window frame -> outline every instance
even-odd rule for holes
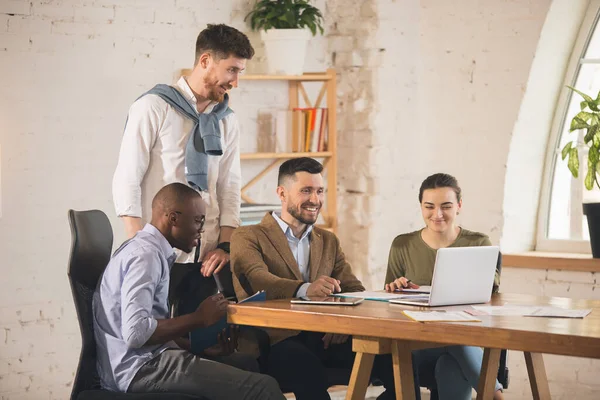
[[[590,240],[556,239],[548,239],[549,217],[554,173],[557,157],[561,150],[559,146],[563,127],[567,119],[568,108],[574,93],[569,90],[560,90],[553,117],[544,167],[544,174],[537,221],[537,237],[535,251],[543,251],[573,253],[591,253]],[[583,58],[595,29],[600,31],[600,0],[591,0],[589,4],[571,53],[563,81],[563,89],[566,85],[574,86],[581,66],[590,61]],[[572,235],[575,229],[581,230],[584,217],[582,209],[583,197],[583,186],[582,177],[576,179],[571,177],[573,183],[571,187],[571,215],[581,215],[580,220],[571,218],[570,229]],[[592,60],[596,63],[600,63],[600,60]]]

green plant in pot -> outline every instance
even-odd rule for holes
[[[583,144],[588,148],[587,165],[587,172],[584,181],[584,185],[587,190],[592,190],[595,186],[600,188],[599,176],[600,174],[600,91],[595,99],[588,95],[574,88],[569,86],[569,88],[581,96],[583,100],[580,104],[580,112],[572,118],[570,126],[570,132],[583,130]],[[592,252],[594,258],[600,258],[600,203],[583,203],[583,212],[587,216]],[[577,140],[566,143],[562,150],[562,160],[568,159],[567,165],[570,171],[575,178],[579,177],[580,161],[579,163],[578,144],[581,143]]]
[[[319,9],[311,5],[308,0],[258,0],[245,19],[249,19],[252,30],[261,32],[261,37],[265,45],[269,74],[299,75],[303,73],[303,69],[307,45],[311,35],[314,36],[318,33],[323,34],[323,17]]]

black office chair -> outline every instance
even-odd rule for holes
[[[71,230],[72,240],[68,270],[68,275],[82,338],[82,345],[79,362],[72,389],[71,400],[182,400],[203,400],[196,396],[174,393],[146,393],[140,394],[118,393],[101,389],[99,377],[96,368],[96,346],[93,329],[93,322],[92,301],[93,293],[107,265],[111,255],[113,239],[112,227],[107,217],[103,212],[98,210],[80,211],[69,210],[68,215]]]
[[[430,400],[439,400],[438,392],[433,372],[435,368],[435,362],[431,365],[426,365],[422,366],[422,371],[428,371],[419,373],[419,383],[421,387],[429,388],[430,392]],[[498,381],[502,384],[503,388],[507,390],[509,383],[509,371],[507,361],[507,350],[503,349],[501,352],[497,377]],[[502,263],[502,254],[499,252],[496,269],[501,277]]]

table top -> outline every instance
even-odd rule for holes
[[[495,294],[488,305],[518,304],[523,305],[549,305],[577,309],[592,309],[591,313],[583,319],[511,316],[477,316],[482,322],[435,322],[422,323],[411,320],[403,314],[402,310],[466,310],[472,306],[461,306],[426,308],[392,304],[385,302],[366,300],[358,306],[328,306],[292,304],[287,300],[275,300],[263,302],[251,302],[229,306],[228,317],[230,323],[263,327],[325,332],[384,338],[466,345],[595,358],[600,358],[600,300],[577,300],[566,298],[551,298],[517,294]]]

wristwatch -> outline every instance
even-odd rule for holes
[[[230,252],[230,242],[222,242],[217,245],[218,250],[219,249],[220,249],[229,254]]]

